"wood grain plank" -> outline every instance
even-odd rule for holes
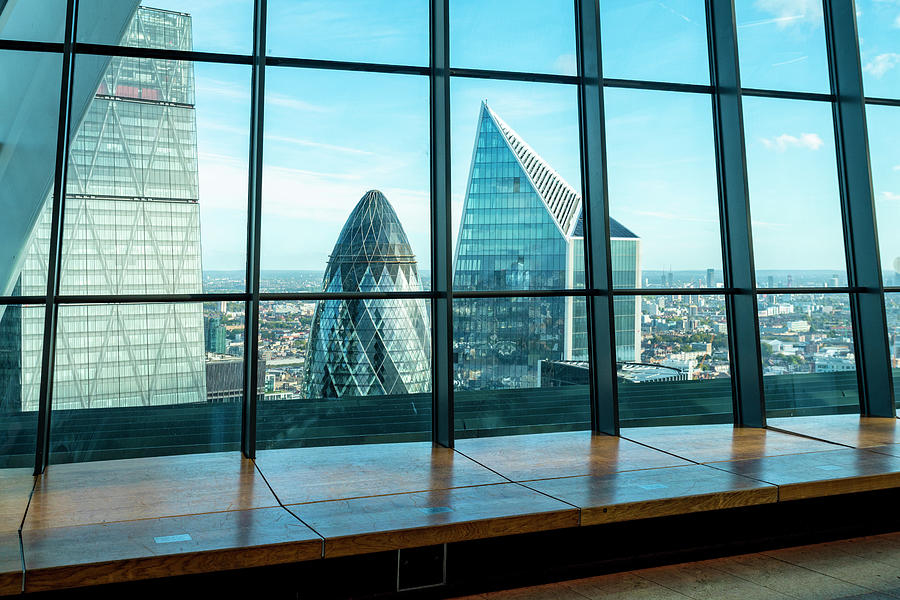
[[[585,476],[535,481],[524,484],[531,488],[581,508],[581,525],[588,525],[641,519],[776,502],[778,498],[777,487],[716,469],[700,465],[625,472],[603,476]]]
[[[4,532],[17,531],[24,517],[30,494],[34,485],[34,478],[30,469],[12,468],[14,469],[0,469],[0,533]]]
[[[269,450],[259,452],[256,461],[261,471],[282,503],[291,504],[461,487],[506,482],[503,478],[448,448],[433,447],[431,443],[396,443],[366,445]]]
[[[743,476],[765,481],[779,486],[779,499],[783,501],[883,489],[900,485],[900,458],[859,449],[844,449],[835,451],[776,456],[716,464],[721,468]]]
[[[857,448],[900,443],[900,420],[893,418],[862,417],[857,414],[846,414],[842,415],[832,415],[776,418],[768,421],[768,426]]]
[[[250,461],[242,458],[239,453],[217,453],[118,460],[71,464],[51,465],[38,479],[25,524],[25,529],[74,526],[110,522],[277,506],[277,501]]]
[[[68,527],[25,530],[23,534],[27,575],[26,592],[33,592],[217,571],[318,559],[322,556],[322,539],[287,511],[279,507],[235,511]]]
[[[0,532],[0,596],[18,594],[22,592],[22,556],[17,532]]]
[[[632,470],[659,468],[691,464],[689,462],[615,436],[593,435],[587,431],[583,431],[457,440],[456,447],[458,451],[514,481],[526,481],[549,478],[585,475],[601,475]]]
[[[769,456],[833,450],[838,448],[834,445],[793,435],[759,428],[737,427],[728,424],[629,428],[621,430],[622,437],[639,442],[666,452],[701,463],[741,460]]]
[[[577,526],[579,522],[578,509],[517,484],[505,484],[435,490],[429,492],[411,493],[294,505],[286,507],[325,538],[325,558],[492,537]]]

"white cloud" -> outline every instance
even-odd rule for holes
[[[329,108],[313,104],[291,97],[277,93],[266,93],[266,103],[294,110],[309,112],[315,112],[320,113],[329,112]]]
[[[896,165],[895,165],[892,170],[895,171],[900,171],[900,164]]]
[[[748,25],[776,23],[779,28],[784,28],[802,22],[821,24],[822,8],[822,0],[756,0],[756,7],[760,10],[772,14],[773,18],[768,20],[764,23],[760,22],[748,24]]]
[[[900,54],[894,53],[884,53],[876,56],[864,66],[864,70],[877,78],[881,77],[900,63]]]
[[[803,56],[791,59],[771,64],[773,67],[777,67],[804,61],[808,59],[808,56]]]
[[[577,75],[577,69],[576,56],[572,52],[567,54],[562,54],[557,57],[554,62],[554,67],[557,72],[568,75]]]
[[[784,133],[773,139],[765,138],[761,138],[761,141],[766,148],[772,149],[778,152],[784,152],[790,148],[803,148],[811,150],[818,150],[824,146],[824,142],[818,134],[812,133],[801,133],[799,137]]]
[[[355,148],[318,142],[294,137],[273,135],[268,135],[264,137],[267,142],[273,141],[314,148],[351,154],[364,155],[373,155],[372,152]]]
[[[896,28],[900,28],[900,15],[899,15],[895,18],[893,26]]]
[[[882,196],[885,200],[892,201],[900,201],[900,194],[895,193],[887,191],[883,191],[885,192],[882,192]]]

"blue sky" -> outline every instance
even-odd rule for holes
[[[396,208],[421,264],[429,262],[428,91],[426,77],[270,68],[267,74],[266,136],[264,181],[263,268],[322,269],[345,219],[365,190],[380,188]],[[642,266],[646,269],[702,269],[721,266],[710,98],[704,95],[612,89],[606,92],[611,214],[642,237]],[[844,270],[831,110],[825,103],[745,98],[746,137],[757,268]],[[204,269],[243,269],[246,192],[249,69],[233,66],[196,65]],[[427,3],[421,0],[344,0],[340,2],[269,0],[269,52],[274,55],[426,65],[427,61]],[[480,101],[487,98],[490,106],[575,187],[580,187],[576,92],[568,85],[455,79],[451,86],[452,197],[456,230],[468,171]],[[455,1],[451,5],[451,60],[454,66],[574,74],[574,12],[568,0]],[[604,68],[607,77],[709,83],[702,0],[602,0]],[[742,81],[748,87],[828,92],[828,76],[820,0],[736,0]],[[900,0],[856,0],[867,94],[900,97]],[[247,53],[250,46],[250,0],[145,0],[145,4],[193,13],[195,49]],[[900,254],[900,242],[892,246],[886,223],[900,217],[900,156],[889,132],[898,130],[900,108],[869,109],[873,164],[884,265]]]

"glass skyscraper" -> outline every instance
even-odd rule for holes
[[[87,68],[91,61],[109,61],[96,84],[96,92],[73,136],[70,149],[66,190],[60,292],[67,295],[124,294],[194,294],[202,292],[198,170],[193,66],[191,62],[123,57],[106,58],[86,56],[78,58]],[[60,307],[53,398],[53,409],[119,407],[202,402],[206,401],[203,304],[151,304],[67,305]],[[181,50],[192,49],[191,16],[139,6],[124,33],[122,45]],[[41,356],[42,316],[35,312],[22,315],[22,410],[36,410]],[[46,292],[46,250],[50,233],[50,207],[48,202],[32,236],[21,275],[21,294],[41,295]]]
[[[309,337],[305,372],[306,392],[309,398],[425,393],[430,390],[431,356],[430,325],[424,299],[336,299],[318,301]],[[362,292],[373,293],[421,291],[416,260],[405,233],[393,208],[381,192],[372,189],[362,197],[347,220],[330,255],[323,281],[324,292]]]
[[[484,102],[482,104],[455,254],[454,291],[553,290],[584,287],[584,245],[581,195]],[[586,310],[584,298],[532,297],[472,299],[454,302],[455,387],[462,389],[526,388],[538,386],[539,360],[583,360],[587,359]],[[638,287],[640,280],[638,236],[611,219],[614,285]],[[634,298],[616,298],[617,358],[628,361],[640,360],[640,334],[638,306]]]

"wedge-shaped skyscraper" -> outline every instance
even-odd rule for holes
[[[321,301],[317,304],[309,337],[306,364],[306,389],[309,398],[421,393],[430,391],[431,338],[425,303],[423,299],[335,299]],[[328,262],[323,282],[324,292],[404,292],[421,290],[416,260],[404,231],[393,208],[381,192],[373,190],[366,193],[359,201],[342,229]]]
[[[455,254],[454,289],[458,291],[529,291],[570,289],[584,286],[582,196],[484,102],[482,104]],[[587,359],[586,312],[584,298],[530,297],[454,300],[455,385],[461,389],[482,389],[534,387],[538,385],[539,360],[583,360]],[[619,223],[611,219],[613,278],[616,286],[639,287],[639,237]],[[640,353],[639,309],[635,298],[619,297],[615,303],[617,358],[622,361],[638,361]]]

